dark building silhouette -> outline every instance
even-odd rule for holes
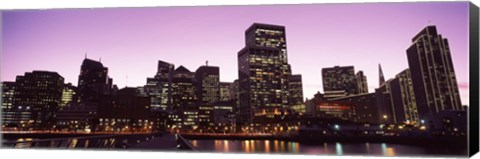
[[[164,112],[168,110],[171,110],[172,100],[172,86],[171,81],[172,73],[174,69],[174,65],[160,60],[158,62],[158,66],[156,75],[152,78],[147,78],[147,84],[144,86],[145,92],[150,98],[151,100],[151,106],[150,106],[152,111],[159,111]]]
[[[285,111],[288,107],[289,92],[288,87],[288,79],[290,75],[290,68],[288,64],[285,30],[284,26],[265,24],[253,23],[245,32],[245,47],[238,52],[239,86],[239,111],[238,122],[240,125],[254,122],[261,123],[279,119],[281,116],[285,115]]]
[[[112,85],[112,79],[108,77],[108,68],[104,67],[102,63],[85,58],[82,63],[79,77],[78,82],[78,98],[80,103],[86,103],[95,105],[99,103],[102,95],[105,95],[110,93]]]
[[[358,91],[359,94],[363,94],[368,93],[368,86],[367,79],[363,72],[364,71],[358,71],[356,75],[355,74],[356,78]]]
[[[16,77],[13,101],[13,106],[17,108],[17,112],[29,114],[30,117],[28,121],[23,121],[20,128],[47,129],[51,129],[55,123],[55,115],[58,110],[61,103],[62,93],[64,86],[64,78],[55,72],[41,71],[35,71],[31,72],[28,72],[21,76]]]
[[[90,105],[81,104],[77,103],[72,103],[66,106],[65,106],[60,110],[56,113],[56,125],[55,129],[58,130],[63,131],[86,132],[90,132],[95,131],[94,126],[97,122],[98,121],[97,116],[97,109],[94,107]]]
[[[303,95],[302,76],[300,75],[291,75],[289,78],[289,89],[290,93],[289,100],[290,109],[294,110],[294,112],[302,114],[306,112],[305,104],[304,103]]]
[[[195,72],[196,94],[197,97],[199,102],[212,104],[213,103],[220,100],[220,90],[219,71],[219,67],[213,66],[200,66]]]
[[[366,94],[361,94],[343,97],[336,98],[332,99],[328,99],[329,102],[334,103],[338,103],[338,105],[343,104],[343,106],[346,106],[352,109],[351,111],[353,112],[354,116],[349,119],[349,120],[354,122],[371,123],[378,123],[378,119],[377,106],[375,93],[364,93]]]
[[[411,74],[415,97],[420,118],[423,118],[429,114],[435,114],[447,110],[463,110],[460,99],[460,97],[453,64],[448,40],[438,33],[435,26],[427,26],[418,33],[412,40],[412,45],[407,50],[408,62]]]
[[[137,88],[129,87],[125,88],[121,89],[114,95],[102,97],[102,105],[99,109],[98,116],[99,120],[97,128],[102,131],[129,132],[129,131],[136,132],[151,132],[154,123],[150,118],[150,97],[140,96],[138,93]]]
[[[323,68],[322,71],[323,86],[325,97],[330,98],[341,97],[345,96],[358,94],[358,86],[355,74],[355,71],[353,66],[334,66],[336,67],[327,68]]]
[[[382,86],[385,82],[385,78],[380,64],[378,64],[379,72],[379,87]]]
[[[168,117],[172,120],[172,124],[170,124],[170,128],[175,128],[190,129],[197,126],[198,120],[198,109],[196,91],[196,86],[194,82],[194,77],[195,79],[194,73],[189,71],[188,69],[183,66],[180,66],[172,72],[172,105],[173,113]]]

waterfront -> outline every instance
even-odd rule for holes
[[[312,145],[295,142],[276,140],[190,140],[193,146],[197,147],[200,152],[217,152],[240,153],[271,153],[294,154],[325,155],[357,155],[392,156],[416,156],[420,155],[435,156],[463,156],[467,154],[467,149],[458,149],[450,147],[424,147],[398,144],[382,143],[349,143],[327,142],[320,144]]]

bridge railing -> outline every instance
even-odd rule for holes
[[[198,151],[198,148],[192,144],[189,140],[185,139],[181,134],[175,134],[175,138],[177,142],[178,145],[177,146],[178,149],[189,149],[194,151]]]
[[[154,135],[97,135],[93,136],[84,136],[76,137],[60,138],[38,139],[31,139],[25,138],[19,139],[15,141],[3,141],[2,145],[3,147],[20,148],[34,148],[38,147],[45,148],[108,148],[127,148],[131,145],[151,139],[155,137]]]

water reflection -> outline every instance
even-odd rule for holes
[[[341,144],[337,142],[336,145],[336,154],[339,155],[343,155],[343,151],[342,144]]]
[[[324,143],[312,145],[308,145],[294,142],[275,140],[192,140],[192,142],[200,151],[229,152],[263,153],[283,153],[306,154],[316,154],[339,155],[359,155],[363,154],[387,156],[416,155],[422,155],[429,154],[429,149],[436,149],[438,153],[442,149],[436,148],[410,146],[393,144],[379,143],[338,143],[340,142],[332,143]],[[464,155],[465,151],[457,151],[457,155]]]

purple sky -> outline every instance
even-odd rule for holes
[[[384,74],[387,79],[392,78],[398,73],[408,67],[407,59],[405,50],[410,46],[412,37],[427,25],[436,25],[439,32],[449,40],[463,105],[468,103],[468,2],[445,2],[427,3],[380,3],[346,4],[235,6],[186,7],[87,9],[25,10],[3,11],[2,28],[1,81],[14,81],[16,76],[35,70],[46,70],[59,72],[67,81],[76,85],[81,64],[86,52],[89,58],[97,60],[101,58],[102,63],[109,68],[109,74],[119,87],[145,85],[147,77],[152,77],[156,72],[157,59],[173,63],[177,67],[182,64],[193,72],[208,59],[210,65],[220,66],[220,81],[231,82],[238,77],[237,66],[237,52],[244,47],[244,31],[254,22],[277,24],[286,26],[288,58],[294,74],[303,74],[304,97],[310,98],[318,91],[323,92],[321,77],[321,68],[339,65],[354,65],[355,71],[363,70],[367,77],[370,93],[378,86],[378,63],[381,63]]]

